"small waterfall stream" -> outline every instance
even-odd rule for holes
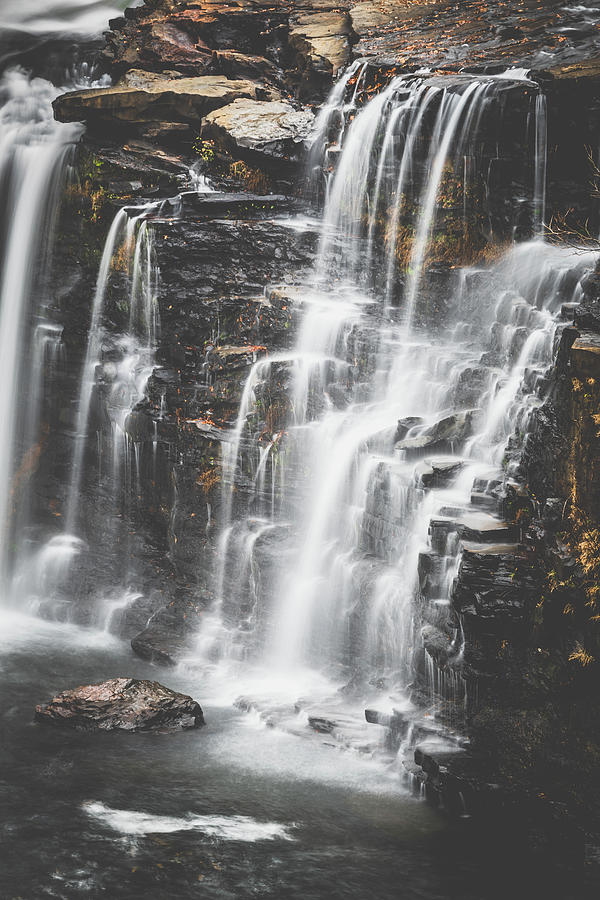
[[[27,396],[38,406],[40,385],[48,344],[56,345],[59,334],[45,316],[45,275],[52,250],[56,213],[68,176],[67,164],[74,143],[81,131],[81,127],[60,125],[53,120],[51,102],[59,91],[43,79],[30,79],[19,69],[5,71],[0,81],[0,182],[3,187],[0,203],[0,220],[5,226],[5,239],[0,262],[0,372],[4,385],[0,398],[0,418],[3,424],[4,437],[0,444],[0,578],[5,586],[10,567],[9,521],[15,514],[14,455],[16,447],[23,440],[28,440],[30,448],[40,436],[34,432],[38,422],[28,428],[18,397]],[[30,318],[38,324],[32,334],[28,326]]]

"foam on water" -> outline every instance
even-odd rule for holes
[[[36,647],[54,649],[62,647],[71,649],[77,653],[89,649],[114,650],[122,646],[122,641],[104,630],[85,628],[66,622],[49,621],[11,609],[2,609],[0,613],[0,656],[19,650],[27,650]]]
[[[184,817],[163,816],[133,810],[115,809],[96,801],[89,801],[82,805],[83,810],[92,818],[96,819],[106,826],[124,835],[140,836],[160,833],[164,834],[186,831],[196,831],[208,837],[223,841],[253,842],[267,840],[294,840],[291,832],[294,825],[286,825],[274,822],[262,822],[247,816],[196,815],[191,813]]]

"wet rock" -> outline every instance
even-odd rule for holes
[[[158,665],[169,667],[176,665],[183,652],[187,649],[200,628],[202,612],[208,601],[204,599],[200,601],[185,597],[176,599],[153,614],[144,629],[131,640],[131,646],[135,654],[141,658]]]
[[[349,405],[351,398],[350,392],[347,386],[337,383],[331,383],[327,389],[327,393],[333,404],[338,409],[345,409]]]
[[[565,501],[561,498],[547,498],[542,513],[542,519],[546,528],[558,529],[563,520],[565,509]]]
[[[297,157],[302,151],[304,142],[310,135],[314,120],[314,114],[309,109],[297,109],[285,100],[263,101],[243,99],[238,99],[233,102],[207,115],[202,131],[203,136],[215,139],[222,148],[238,156],[246,154],[260,158],[291,159]]]
[[[500,638],[523,637],[530,631],[535,607],[541,588],[541,573],[518,546],[509,544],[494,546],[465,548],[452,595],[453,606],[460,613],[465,633],[469,639],[478,635],[491,634]]]
[[[418,470],[418,475],[423,486],[427,488],[439,488],[449,486],[463,468],[465,464],[463,460],[453,458],[443,459],[439,459],[425,460]]]
[[[35,717],[38,722],[84,730],[123,730],[132,732],[147,731],[165,732],[199,727],[204,724],[202,709],[191,697],[171,690],[156,682],[127,678],[116,678],[98,684],[86,685],[56,695],[48,704],[36,706]]]
[[[140,409],[134,409],[127,417],[125,421],[125,427],[124,429],[126,433],[134,443],[139,443],[153,440],[155,436],[154,425],[152,417],[148,410]]]
[[[431,656],[438,668],[444,668],[456,653],[452,640],[452,636],[445,631],[432,624],[427,624],[422,627],[421,635],[426,652]]]
[[[600,377],[600,335],[590,332],[586,333],[582,333],[574,342],[571,348],[571,362],[573,370],[582,378],[592,378],[596,379]]]
[[[573,317],[575,326],[583,331],[600,333],[600,308],[596,307],[592,307],[575,304],[570,304],[574,307],[573,312]],[[563,307],[568,306],[568,304],[564,304]]]
[[[455,760],[463,760],[465,756],[466,751],[458,747],[442,743],[441,741],[433,741],[421,744],[415,748],[414,755],[414,761],[418,765],[429,775],[438,775],[440,771],[446,769],[451,762]]]
[[[332,734],[336,726],[335,720],[319,716],[309,716],[308,719],[309,726],[316,732],[326,734]]]
[[[476,410],[468,410],[446,417],[435,424],[424,429],[418,434],[413,437],[404,438],[395,444],[395,450],[404,452],[410,455],[418,453],[424,450],[434,450],[438,451],[451,450],[463,443],[472,432]]]
[[[518,539],[518,527],[483,512],[459,512],[456,517],[451,517],[442,511],[444,518],[432,518],[430,522],[430,532],[433,545],[445,547],[445,543],[440,538],[455,532],[462,541],[480,544],[488,543],[497,544],[503,542],[509,544]]]
[[[415,416],[410,417],[406,417],[398,421],[397,428],[394,440],[397,442],[403,439],[414,426],[422,425],[424,420],[421,417]]]
[[[226,192],[222,193],[221,192],[207,193],[187,192],[182,195],[182,207],[185,212],[189,211],[195,215],[205,218],[241,218],[246,219],[268,217],[281,213],[294,211],[296,204],[293,197],[277,194],[255,194],[248,192]]]
[[[490,370],[483,366],[472,366],[463,370],[459,376],[454,394],[454,401],[457,406],[464,406],[476,403],[479,399],[488,384],[490,377]]]
[[[221,49],[213,52],[212,59],[207,69],[207,74],[224,74],[232,78],[245,78],[265,80],[280,83],[280,72],[275,64],[264,57],[240,52],[232,49]]]

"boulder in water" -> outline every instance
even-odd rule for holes
[[[38,722],[68,727],[80,730],[110,730],[167,732],[199,727],[204,724],[203,712],[199,704],[189,696],[171,690],[157,682],[130,678],[115,678],[101,683],[81,686],[58,694],[48,704],[36,706],[35,718]]]

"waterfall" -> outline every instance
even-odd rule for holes
[[[133,4],[126,0],[79,0],[66,6],[62,0],[52,0],[48,3],[37,0],[4,0],[0,12],[0,30],[21,30],[29,33],[46,34],[59,33],[91,35],[99,34],[106,25],[111,16]]]
[[[29,79],[21,70],[8,70],[0,81],[0,182],[2,186],[0,217],[5,224],[6,234],[0,272],[0,372],[4,383],[0,399],[0,417],[3,424],[3,438],[0,444],[0,579],[6,580],[9,567],[8,533],[16,499],[13,479],[17,453],[30,449],[22,446],[24,426],[22,398],[38,394],[45,353],[45,340],[29,347],[29,321],[38,315],[48,337],[52,331],[52,324],[44,321],[44,276],[53,244],[56,213],[67,177],[66,162],[80,130],[79,126],[63,126],[53,121],[51,102],[59,91],[42,79]]]
[[[545,222],[546,208],[546,190],[547,150],[547,107],[546,96],[542,93],[538,93],[535,99],[535,147],[534,186],[536,233],[542,236]]]
[[[551,363],[561,302],[568,302],[594,256],[563,251],[535,240],[508,251],[494,265],[485,264],[486,249],[508,242],[515,225],[496,221],[488,180],[497,160],[509,157],[523,185],[531,185],[529,234],[538,235],[545,211],[546,103],[537,86],[526,80],[466,76],[436,77],[424,73],[397,77],[366,103],[350,80],[362,77],[356,63],[335,88],[316,125],[319,139],[326,148],[333,129],[336,165],[329,177],[313,279],[297,294],[302,316],[294,351],[257,360],[246,382],[235,428],[223,444],[223,510],[216,576],[217,601],[198,639],[199,660],[245,660],[245,666],[266,666],[276,695],[278,682],[297,685],[302,670],[325,673],[335,683],[382,677],[400,693],[413,678],[416,651],[424,639],[415,630],[415,601],[424,606],[431,621],[445,622],[462,545],[457,534],[464,522],[487,537],[507,530],[494,511],[472,507],[473,485],[511,478],[518,462],[503,464],[504,447],[514,431],[524,432],[533,407],[540,403],[544,372]],[[245,517],[243,504],[232,500],[244,466],[250,466],[253,483],[263,485],[275,441],[257,445],[252,423],[274,376],[288,368],[289,413],[285,435],[277,443],[277,481],[263,521]],[[424,653],[432,698],[443,692],[460,704],[462,636],[457,631],[447,639],[449,666],[440,668]],[[515,150],[502,132],[504,98],[508,93],[521,118],[522,145]],[[482,236],[492,221],[484,242],[471,247],[466,237],[473,217]],[[434,283],[430,278],[436,252],[445,266]],[[448,249],[448,234],[454,234],[462,269]],[[311,160],[329,169],[327,155],[314,150]],[[340,125],[347,90],[352,92],[346,124]],[[257,566],[263,576],[259,583],[249,577]],[[435,569],[425,575],[425,558]]]
[[[122,208],[116,214],[110,227],[103,250],[92,306],[86,353],[80,380],[80,388],[77,409],[75,442],[65,521],[66,533],[76,532],[85,449],[87,445],[90,408],[97,375],[97,368],[101,361],[101,346],[104,333],[102,318],[115,256],[121,248],[124,252],[124,265],[128,281],[129,329],[121,341],[121,360],[117,367],[112,394],[117,403],[112,403],[114,427],[122,436],[126,414],[144,394],[145,384],[152,370],[157,331],[156,276],[152,250],[152,238],[147,226],[146,216],[156,209],[156,205],[148,204],[135,209]]]

